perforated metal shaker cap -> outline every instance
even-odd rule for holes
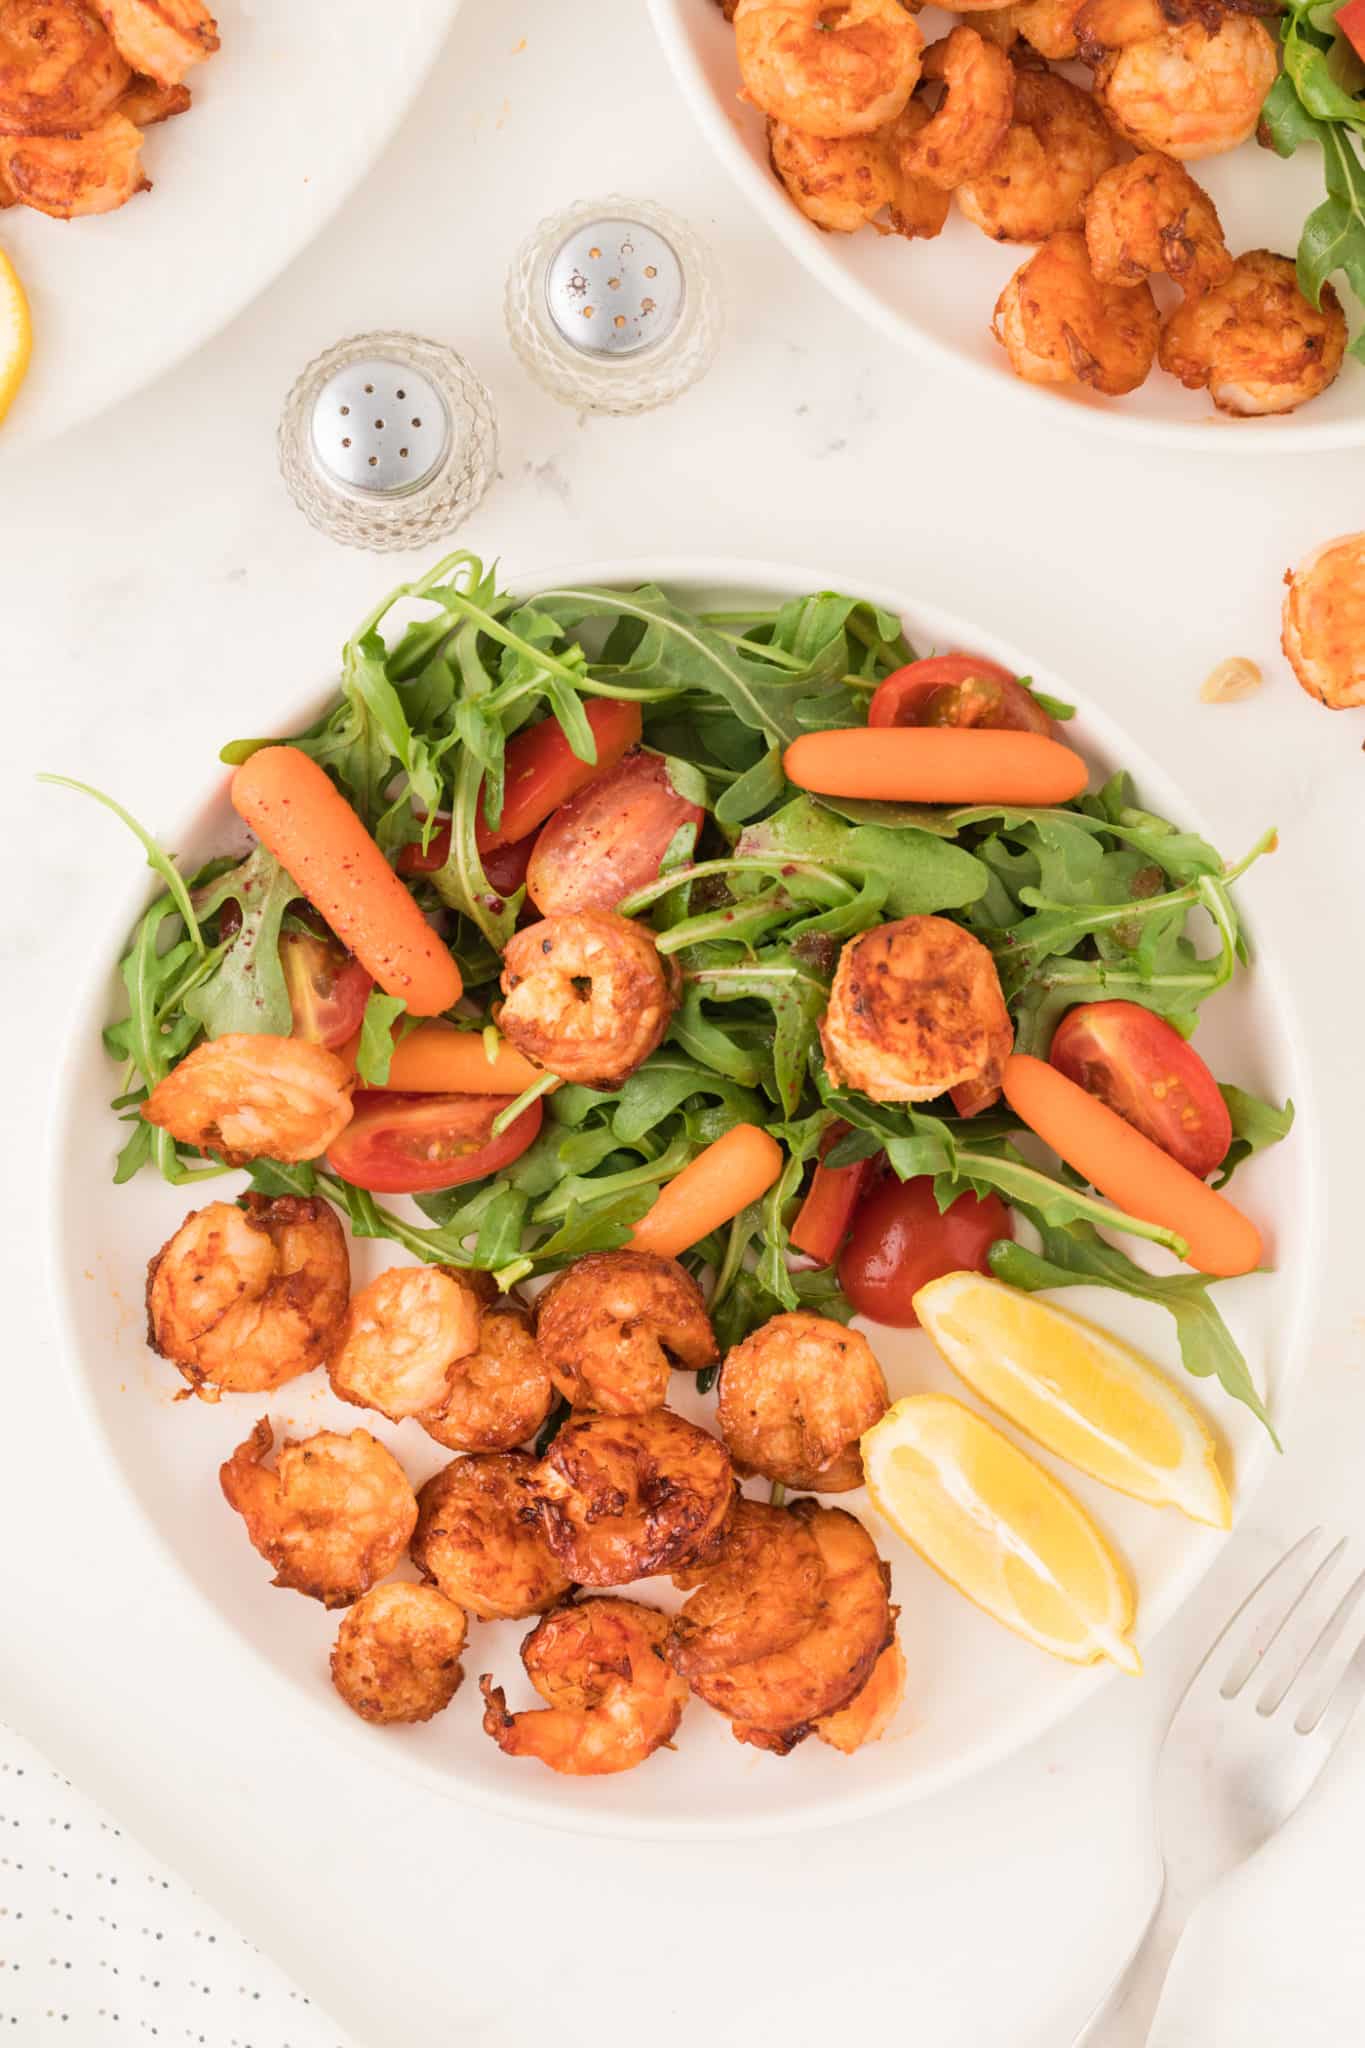
[[[469,364],[453,349],[417,336],[389,330],[341,341],[307,366],[287,397],[279,428],[280,469],[297,504],[313,524],[341,542],[380,550],[417,545],[453,531],[481,499],[496,469],[496,428],[490,395]]]
[[[627,356],[661,343],[676,329],[685,308],[687,280],[678,253],[664,235],[642,221],[607,217],[575,225],[551,256],[545,274],[546,305],[556,330],[576,349],[589,356]]]
[[[381,495],[406,495],[422,487],[442,467],[451,446],[451,421],[446,402],[437,388],[412,363],[386,356],[365,358],[339,366],[318,388],[311,408],[310,435],[314,458],[334,481],[349,488]]]

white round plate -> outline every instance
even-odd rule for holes
[[[144,386],[216,334],[319,232],[388,143],[443,42],[460,0],[408,0],[401,8],[378,8],[366,0],[222,0],[216,10],[223,47],[187,78],[194,100],[186,114],[149,129],[142,159],[153,186],[113,214],[62,223],[20,206],[0,212],[0,245],[20,272],[31,303],[35,345],[29,375],[0,431],[0,455],[36,445],[86,420]]]
[[[344,1707],[328,1682],[327,1655],[339,1618],[299,1595],[278,1590],[218,1491],[217,1467],[263,1412],[292,1435],[363,1424],[390,1443],[416,1484],[447,1456],[412,1421],[397,1426],[334,1401],[321,1371],[282,1389],[276,1397],[226,1396],[214,1407],[186,1398],[176,1371],[145,1348],[145,1265],[192,1203],[147,1172],[120,1189],[109,1178],[121,1130],[107,1108],[117,1077],[100,1046],[100,1027],[119,1010],[115,962],[148,893],[131,846],[127,901],[103,939],[62,1055],[65,1083],[53,1140],[52,1295],[62,1306],[82,1404],[126,1485],[182,1573],[194,1625],[232,1629],[257,1685],[282,1685],[281,1706],[345,1745],[356,1765],[401,1770],[425,1788],[541,1823],[594,1832],[697,1837],[801,1829],[884,1809],[940,1788],[1017,1748],[1087,1698],[1110,1672],[1059,1663],[991,1622],[900,1545],[859,1494],[837,1499],[866,1517],[891,1565],[909,1671],[907,1701],[885,1740],[847,1759],[812,1739],[783,1760],[735,1743],[724,1720],[694,1701],[673,1750],[620,1777],[578,1781],[502,1755],[481,1730],[477,1675],[494,1672],[515,1708],[534,1703],[516,1655],[526,1624],[472,1624],[464,1685],[450,1709],[420,1729],[372,1731]],[[1298,1369],[1317,1248],[1314,1117],[1290,996],[1264,939],[1254,969],[1209,1007],[1199,1038],[1218,1074],[1299,1106],[1294,1135],[1273,1157],[1242,1168],[1236,1192],[1263,1226],[1277,1270],[1221,1286],[1218,1299],[1281,1425]],[[1127,1558],[1141,1593],[1137,1641],[1145,1645],[1213,1562],[1223,1538],[1062,1472]],[[567,582],[627,586],[657,579],[693,607],[727,609],[831,586],[829,573],[720,560],[593,563],[515,583],[527,593]],[[953,618],[928,601],[834,577],[900,615],[919,650],[967,645],[1073,702],[1078,694],[995,634]],[[1099,775],[1127,767],[1146,802],[1197,829],[1199,808],[1103,714],[1084,708],[1071,731]],[[246,840],[226,798],[223,774],[184,764],[189,801],[176,850],[189,865]],[[1269,1447],[1257,1424],[1215,1388],[1199,1385],[1193,1396],[1225,1439],[1239,1509],[1268,1460]],[[1125,1334],[1182,1378],[1169,1318],[1101,1291],[1072,1290],[1068,1305]],[[868,1327],[894,1396],[937,1386],[963,1394],[922,1335]],[[404,1259],[394,1246],[355,1245],[357,1281]],[[279,707],[278,730],[288,734],[312,720],[330,692]],[[699,1419],[714,1407],[678,1372],[670,1400]],[[634,1589],[663,1605],[678,1603],[666,1580]]]
[[[1030,249],[994,243],[953,207],[943,234],[932,242],[880,236],[869,228],[851,236],[823,233],[798,212],[769,168],[764,117],[741,99],[733,33],[715,0],[647,0],[668,63],[711,146],[747,196],[805,269],[854,312],[927,361],[1005,387],[1023,403],[1113,434],[1191,449],[1260,453],[1319,449],[1365,441],[1365,367],[1348,357],[1334,386],[1299,412],[1267,420],[1238,420],[1218,414],[1205,393],[1189,391],[1155,368],[1140,390],[1118,401],[1087,393],[1078,385],[1040,388],[1015,377],[989,328],[996,299]],[[1250,141],[1235,152],[1190,167],[1216,200],[1231,249],[1267,248],[1294,255],[1304,220],[1324,198],[1320,151],[1307,145],[1285,162]],[[919,21],[928,42],[946,34],[955,17],[928,6]],[[1354,330],[1360,312],[1338,279]],[[1078,82],[1089,83],[1082,67],[1068,67]]]

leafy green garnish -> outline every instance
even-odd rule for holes
[[[394,1047],[393,1028],[406,1009],[404,998],[389,996],[376,987],[369,992],[362,1020],[360,1038],[356,1054],[356,1071],[361,1081],[370,1086],[384,1086],[388,1081]]]
[[[1327,197],[1305,221],[1296,257],[1299,288],[1315,307],[1320,307],[1324,286],[1335,273],[1342,273],[1358,301],[1365,302],[1365,168],[1356,138],[1365,134],[1365,98],[1339,80],[1336,60],[1339,41],[1319,0],[1289,0],[1281,21],[1283,68],[1262,107],[1259,132],[1279,156],[1287,158],[1306,142],[1320,146]],[[1365,361],[1364,330],[1350,345],[1350,353]]]
[[[1289,1101],[1280,1107],[1234,1085],[1221,1083],[1220,1090],[1231,1117],[1234,1137],[1222,1162],[1215,1188],[1224,1187],[1240,1164],[1255,1153],[1288,1137],[1294,1121],[1294,1105]]]
[[[1145,1272],[1114,1247],[1104,1242],[1089,1224],[1079,1221],[1058,1227],[1034,1218],[1044,1243],[1041,1255],[1007,1239],[992,1245],[988,1259],[996,1278],[1029,1292],[1087,1284],[1106,1286],[1165,1308],[1175,1321],[1183,1365],[1195,1377],[1215,1376],[1230,1395],[1249,1409],[1266,1428],[1277,1448],[1282,1448],[1242,1355],[1210,1297],[1211,1279],[1195,1274],[1155,1276]]]

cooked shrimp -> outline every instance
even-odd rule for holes
[[[129,68],[105,28],[81,0],[0,0],[0,129],[6,136],[62,135],[68,138],[95,125],[112,109],[129,83]]]
[[[648,1253],[626,1250],[588,1255],[577,1260],[550,1283],[536,1303],[536,1331],[543,1358],[560,1394],[574,1407],[618,1415],[642,1414],[665,1404],[673,1364],[694,1372],[716,1362],[716,1343],[699,1285],[675,1260]]]
[[[924,128],[901,149],[901,166],[907,174],[926,178],[947,191],[980,173],[991,160],[1011,125],[1015,92],[1015,71],[1006,54],[971,27],[959,26],[927,50],[923,67],[924,79],[943,83],[944,97]]]
[[[1117,132],[1138,150],[1157,150],[1185,162],[1234,150],[1254,132],[1263,102],[1279,71],[1278,48],[1263,23],[1246,15],[1227,16],[1211,30],[1196,20],[1169,27],[1147,39],[1113,50],[1103,58],[1095,74],[1094,93]]]
[[[400,1464],[368,1431],[357,1429],[346,1435],[325,1430],[303,1440],[284,1439],[273,1470],[263,1465],[274,1441],[270,1422],[264,1417],[219,1471],[226,1500],[244,1518],[251,1543],[277,1569],[273,1584],[315,1597],[328,1607],[350,1605],[394,1567],[407,1548],[417,1517],[417,1501]]]
[[[890,1402],[882,1370],[865,1336],[830,1319],[802,1311],[773,1316],[728,1353],[719,1382],[717,1420],[735,1466],[791,1487],[823,1492],[847,1491],[863,1483],[858,1437],[884,1415]]]
[[[191,105],[190,89],[182,85],[165,85],[143,74],[134,74],[127,89],[118,102],[117,110],[138,127],[144,129],[184,113]]]
[[[537,1468],[532,1483],[548,1545],[561,1566],[577,1584],[612,1587],[705,1560],[717,1551],[736,1488],[726,1448],[711,1435],[664,1408],[642,1416],[610,1417],[598,1414],[572,1418],[560,1429]]]
[[[548,1707],[515,1714],[508,1713],[504,1693],[486,1673],[479,1682],[485,1700],[484,1729],[507,1755],[533,1757],[564,1775],[601,1775],[632,1769],[672,1740],[688,1698],[687,1684],[670,1666],[665,1655],[669,1619],[658,1611],[631,1600],[598,1597],[556,1610],[539,1623],[522,1644],[522,1658],[529,1679]]]
[[[871,930],[843,947],[820,1032],[828,1073],[834,1085],[855,1088],[877,1101],[924,1101],[949,1091],[972,1090],[972,1112],[994,1099],[1013,1036],[993,958],[981,942],[949,920],[933,916],[912,916]]]
[[[0,135],[0,178],[17,201],[56,219],[70,219],[112,212],[142,191],[152,189],[141,167],[142,132],[119,112],[112,112],[87,129],[73,134],[21,136]]]
[[[1225,279],[1233,267],[1213,200],[1177,162],[1156,152],[1147,152],[1102,174],[1085,203],[1085,233],[1091,271],[1100,284],[1134,285],[1148,275],[1164,273],[1180,286],[1186,297],[1196,296]]]
[[[539,1527],[537,1503],[529,1485],[536,1466],[528,1453],[458,1457],[430,1478],[418,1493],[418,1515],[410,1553],[419,1570],[450,1599],[480,1619],[521,1619],[551,1607],[570,1590],[571,1581],[553,1559]]]
[[[1120,395],[1138,387],[1149,373],[1157,348],[1160,316],[1145,280],[1132,285],[1099,282],[1091,271],[1085,236],[1070,230],[1054,236],[1014,274],[997,303],[991,331],[1007,350],[1015,374],[1033,383],[1052,384],[1076,380],[1105,395]]]
[[[738,64],[746,97],[766,114],[806,134],[831,138],[870,133],[892,121],[904,107],[918,79],[923,35],[899,0],[773,0],[740,0],[734,15]]]
[[[935,116],[923,101],[914,97],[882,136],[891,164],[894,186],[888,217],[890,231],[908,238],[935,239],[943,230],[951,208],[951,197],[940,185],[907,168],[907,153]]]
[[[787,1648],[719,1670],[698,1672],[689,1679],[693,1693],[732,1719],[736,1738],[782,1756],[812,1732],[813,1723],[845,1707],[861,1691],[893,1635],[894,1617],[889,1598],[889,1571],[861,1523],[850,1514],[803,1499],[786,1512],[807,1523],[824,1567],[819,1606],[814,1624]]]
[[[666,969],[649,930],[611,912],[585,910],[549,918],[516,932],[505,948],[501,984],[505,999],[498,1022],[504,1034],[527,1058],[567,1080],[602,1089],[614,1087],[636,1069],[661,1043],[677,1000],[677,970]]]
[[[955,196],[963,213],[993,239],[1008,242],[1041,242],[1056,231],[1079,224],[1085,198],[1100,175],[1119,159],[1117,141],[1090,95],[1066,79],[1046,71],[1016,67],[1013,119],[995,154],[981,172],[958,185]]]
[[[403,1582],[373,1587],[344,1616],[330,1657],[333,1683],[345,1702],[363,1719],[374,1724],[426,1722],[448,1705],[464,1677],[460,1659],[467,1631],[466,1617],[460,1608],[431,1586]]]
[[[375,1410],[394,1422],[440,1408],[447,1396],[457,1363],[478,1346],[480,1308],[486,1298],[484,1278],[437,1265],[388,1269],[353,1297],[328,1373],[334,1392],[344,1401]]]
[[[173,1362],[200,1397],[214,1402],[222,1392],[267,1392],[325,1362],[338,1338],[349,1294],[350,1270],[346,1236],[332,1207],[322,1199],[283,1197],[272,1200],[252,1193],[241,1207],[220,1201],[192,1213],[149,1263],[147,1282],[148,1341],[152,1349]]]
[[[244,1164],[262,1156],[287,1164],[320,1157],[351,1120],[354,1076],[337,1054],[307,1040],[264,1034],[233,1033],[199,1044],[155,1086],[140,1112],[146,1120],[167,1130],[176,1141],[219,1154],[228,1164]]]
[[[1282,648],[1303,690],[1331,709],[1348,708],[1365,704],[1365,533],[1356,533],[1330,541],[1314,551],[1283,579],[1288,587],[1282,614]]]
[[[1299,289],[1294,260],[1258,249],[1238,257],[1226,279],[1202,297],[1187,301],[1168,317],[1160,335],[1159,364],[1190,389],[1206,387],[1219,410],[1243,416],[1285,413],[1318,395],[1332,383],[1341,368],[1347,337],[1346,321],[1333,286],[1324,284],[1320,309],[1315,309]]]
[[[533,1437],[547,1417],[554,1400],[554,1385],[531,1329],[529,1315],[521,1301],[501,1296],[480,1310],[476,1348],[457,1360],[450,1372],[448,1390],[440,1406],[417,1417],[424,1430],[446,1448],[475,1452],[492,1452],[510,1449]]]
[[[216,22],[201,0],[94,0],[120,52],[135,69],[165,86],[182,84],[186,72],[221,47]]]
[[[813,1722],[813,1731],[819,1739],[847,1754],[882,1737],[894,1719],[903,1700],[907,1676],[906,1661],[898,1639],[893,1637],[891,1643],[883,1650],[864,1685],[846,1706]]]
[[[1074,60],[1078,54],[1076,19],[1083,0],[1018,0],[1018,4],[973,12],[970,17],[972,25],[1007,50],[1020,38],[1038,55],[1056,62]]]
[[[817,137],[770,119],[768,125],[769,152],[772,169],[801,213],[826,232],[852,234],[888,209],[896,195],[896,173],[885,141],[886,131],[847,137]]]
[[[727,1667],[790,1648],[814,1625],[819,1609],[825,1566],[806,1521],[783,1508],[739,1497],[725,1531],[721,1549],[713,1562],[674,1575],[674,1584],[692,1594],[673,1623],[669,1643],[669,1659],[682,1675]]]

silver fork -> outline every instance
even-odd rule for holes
[[[1178,1944],[1197,1905],[1222,1878],[1256,1853],[1294,1812],[1319,1775],[1365,1694],[1365,1638],[1347,1655],[1339,1646],[1365,1587],[1365,1570],[1356,1575],[1333,1606],[1324,1593],[1347,1548],[1338,1540],[1317,1563],[1323,1531],[1315,1528],[1298,1541],[1263,1578],[1218,1636],[1178,1703],[1160,1752],[1156,1790],[1163,1882],[1138,1944],[1077,2039],[1077,2048],[1098,2048],[1101,2041],[1147,2041]],[[1122,2028],[1111,2031],[1107,2022],[1122,2017]]]

